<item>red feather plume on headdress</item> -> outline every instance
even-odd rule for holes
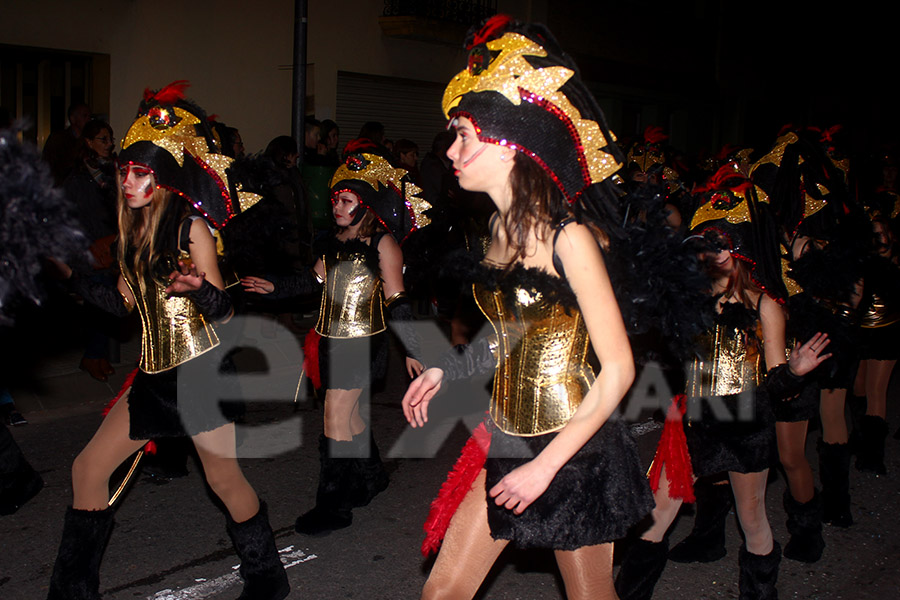
[[[151,91],[148,87],[144,92],[144,100],[148,102],[153,99],[160,104],[167,105],[171,105],[179,100],[183,100],[185,96],[185,91],[191,84],[186,80],[177,80],[162,88],[156,92]]]
[[[724,160],[733,152],[739,149],[740,147],[732,144],[725,144],[719,151],[716,155],[716,159],[720,161]]]
[[[694,193],[701,194],[709,191],[727,189],[739,193],[744,194],[752,184],[750,180],[732,167],[732,161],[719,168],[717,172],[702,186],[697,188]]]
[[[504,28],[512,20],[511,16],[504,14],[497,14],[489,19],[485,24],[474,36],[472,42],[468,45],[467,49],[471,50],[472,48],[490,40],[495,32]]]
[[[648,126],[644,132],[644,139],[646,143],[651,144],[659,143],[668,139],[668,135],[664,133],[662,126]]]
[[[349,142],[348,142],[344,149],[344,155],[363,152],[369,150],[374,150],[378,147],[375,142],[366,138],[358,138]]]

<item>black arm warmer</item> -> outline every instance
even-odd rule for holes
[[[796,375],[791,371],[788,364],[784,363],[773,368],[767,375],[764,385],[770,398],[775,401],[781,401],[789,399],[797,395],[802,391],[806,377]]]
[[[213,285],[209,281],[205,280],[199,289],[185,294],[197,307],[204,316],[211,321],[218,321],[226,318],[231,314],[233,307],[232,301],[229,294]]]
[[[491,349],[489,338],[482,337],[469,344],[462,344],[452,347],[440,357],[434,366],[444,371],[443,381],[453,381],[491,372],[496,368],[497,361]]]
[[[130,312],[124,298],[115,285],[105,284],[84,276],[74,272],[69,280],[69,286],[71,290],[95,306],[118,317],[126,316]]]
[[[420,361],[422,360],[420,340],[413,323],[413,316],[409,300],[405,297],[401,297],[388,304],[387,307],[391,321],[392,328],[399,338],[405,347],[407,356]]]
[[[266,279],[274,284],[274,291],[270,293],[265,297],[275,300],[308,295],[318,292],[321,284],[313,269],[304,269],[304,270],[293,274],[281,276],[267,276]]]

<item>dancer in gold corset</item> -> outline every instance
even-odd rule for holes
[[[497,210],[490,222],[491,243],[483,259],[463,267],[479,306],[495,333],[451,353],[413,382],[403,400],[404,415],[414,428],[426,425],[430,405],[443,383],[491,369],[495,374],[487,428],[491,442],[487,457],[471,469],[471,484],[463,485],[438,556],[421,596],[425,598],[472,598],[505,546],[553,549],[570,599],[615,598],[612,576],[612,543],[651,510],[651,495],[640,466],[634,442],[621,421],[610,418],[633,381],[634,367],[630,344],[600,247],[607,237],[602,215],[618,210],[618,191],[611,178],[624,161],[600,110],[551,33],[539,25],[524,25],[498,15],[468,36],[468,65],[445,89],[443,108],[457,137],[448,152],[463,190],[488,193]],[[588,362],[591,351],[602,367],[596,377]]]
[[[336,231],[316,245],[319,259],[310,271],[283,277],[245,277],[241,280],[245,290],[283,299],[321,291],[321,302],[317,325],[308,334],[305,345],[305,371],[316,389],[324,392],[324,431],[319,441],[320,471],[315,507],[297,518],[295,529],[300,533],[317,536],[352,524],[352,508],[364,506],[388,486],[388,479],[366,419],[367,407],[363,392],[386,374],[388,346],[385,307],[407,350],[406,369],[411,377],[422,371],[411,326],[412,313],[403,286],[403,256],[400,245],[412,231],[430,222],[422,213],[430,205],[417,196],[421,189],[410,182],[406,170],[395,167],[373,142],[361,139],[348,144],[344,151],[346,157],[330,183]]]
[[[615,588],[622,600],[648,600],[667,563],[669,530],[685,498],[674,491],[678,483],[693,476],[706,477],[727,471],[744,540],[738,557],[740,600],[776,600],[776,583],[781,557],[781,546],[774,540],[766,512],[765,494],[769,468],[776,456],[775,410],[778,404],[791,401],[804,388],[804,377],[829,357],[827,336],[820,333],[793,349],[787,359],[785,336],[784,291],[777,259],[777,229],[766,207],[766,195],[733,165],[724,165],[703,188],[696,189],[701,201],[689,228],[710,270],[710,295],[715,299],[715,324],[701,339],[697,358],[689,365],[683,430],[692,469],[679,469],[662,440],[651,470],[651,479],[658,480],[652,524],[624,557]],[[665,427],[682,427],[681,419],[668,423]]]
[[[119,161],[119,262],[121,273],[116,290],[75,278],[73,288],[88,300],[118,315],[137,308],[142,324],[142,348],[139,369],[90,442],[76,458],[72,470],[74,500],[68,511],[48,596],[50,600],[99,599],[99,566],[113,523],[108,481],[116,468],[150,439],[191,436],[200,458],[206,481],[227,509],[226,528],[241,559],[240,571],[245,583],[241,600],[282,600],[291,589],[279,557],[265,507],[243,474],[237,460],[233,418],[209,391],[232,366],[220,348],[215,324],[229,320],[234,310],[218,265],[216,230],[259,198],[228,182],[229,157],[222,155],[201,109],[183,98],[184,81],[155,92],[146,92],[137,117],[123,141]]]

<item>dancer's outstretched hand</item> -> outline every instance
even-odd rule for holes
[[[198,272],[196,265],[193,263],[189,266],[182,261],[178,261],[178,268],[170,273],[168,277],[170,283],[165,289],[165,293],[169,295],[180,295],[199,290],[205,279],[205,273]]]
[[[402,407],[404,415],[412,427],[422,427],[427,421],[427,411],[429,402],[440,389],[444,371],[438,368],[429,368],[420,374],[410,385],[402,401]]]
[[[253,276],[246,276],[239,279],[245,291],[253,293],[266,294],[272,293],[274,290],[274,285],[272,282],[262,278]]]
[[[796,376],[804,376],[813,370],[832,355],[831,353],[823,354],[826,347],[830,344],[830,340],[826,334],[819,332],[802,345],[796,344],[792,350],[789,361],[789,368]]]

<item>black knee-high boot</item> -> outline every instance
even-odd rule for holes
[[[869,415],[863,415],[860,420],[860,432],[857,450],[856,468],[861,471],[885,475],[886,469],[884,462],[884,456],[885,440],[888,434],[888,426],[885,420],[879,416]]]
[[[239,571],[244,581],[244,588],[237,600],[282,600],[287,597],[290,591],[290,586],[276,547],[272,528],[269,521],[266,504],[261,501],[258,513],[247,521],[236,523],[228,515],[226,523],[226,529],[241,560]]]
[[[387,488],[389,483],[389,477],[380,457],[380,453],[370,429],[353,437],[353,443],[357,445],[359,455],[355,465],[359,480],[355,488],[353,503],[356,508],[368,505],[372,499]]]
[[[818,443],[819,463],[819,476],[822,484],[823,514],[823,522],[842,527],[849,527],[854,523],[850,510],[849,477],[850,453],[849,444],[829,444],[820,439]]]
[[[47,600],[97,600],[101,598],[99,591],[99,571],[102,557],[107,545],[114,522],[112,508],[96,511],[77,510],[69,507],[66,512],[62,536],[50,583]]]
[[[788,517],[787,522],[787,528],[791,536],[789,542],[785,545],[783,554],[785,558],[813,564],[821,558],[825,545],[822,535],[822,527],[823,505],[821,496],[816,490],[812,499],[805,503],[799,503],[791,495],[789,490],[784,491],[783,504]]]
[[[740,592],[739,600],[777,600],[778,595],[776,585],[781,558],[781,548],[776,540],[769,554],[765,555],[758,555],[750,553],[744,545],[741,546],[739,556],[739,588]]]
[[[352,457],[359,452],[352,441],[335,441],[321,435],[319,440],[320,472],[314,508],[300,516],[295,523],[295,530],[299,533],[309,535],[321,535],[350,526],[352,522],[352,514],[354,490],[359,476],[356,470],[356,458]]]
[[[674,546],[669,553],[669,559],[678,563],[712,562],[723,558],[727,552],[725,545],[725,531],[726,521],[733,504],[733,493],[730,484],[711,484],[705,482],[695,487],[696,504],[694,525],[690,534],[683,540]]]
[[[628,550],[622,562],[615,581],[615,588],[620,600],[648,600],[652,597],[654,589],[666,565],[668,559],[669,549],[668,539],[664,538],[661,542],[656,543],[641,539],[637,540]]]

